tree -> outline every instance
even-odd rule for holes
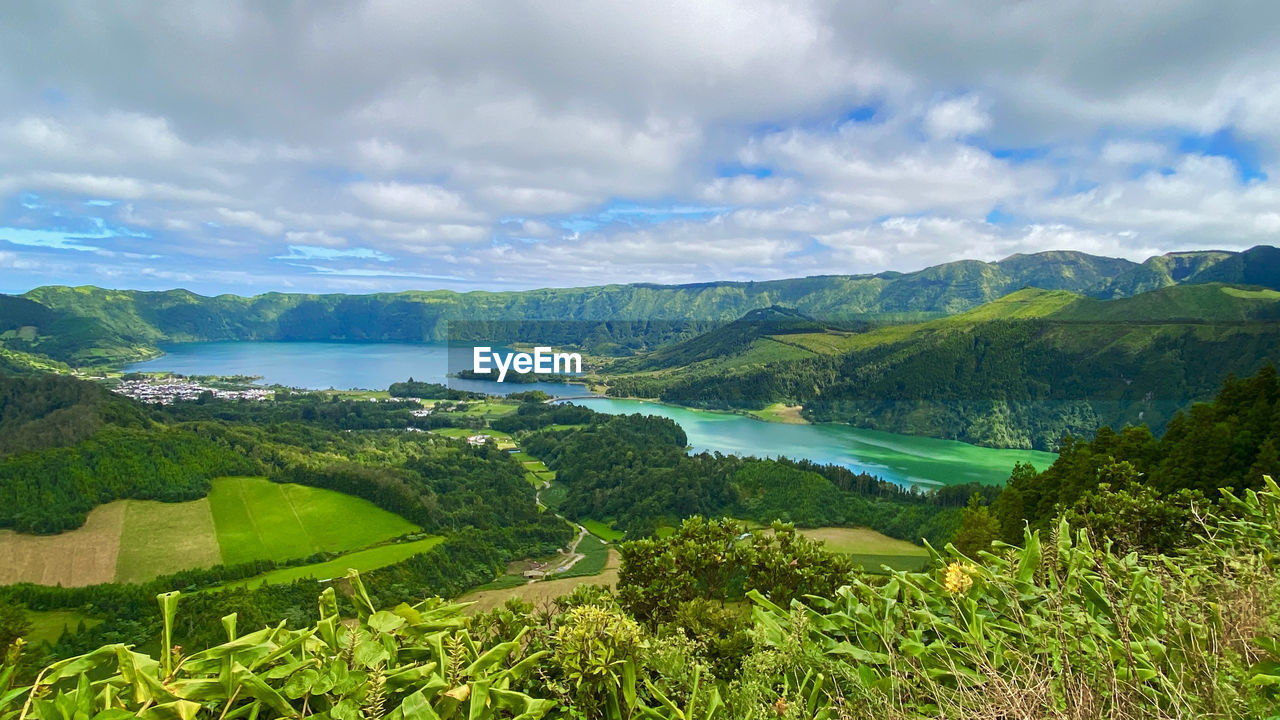
[[[15,604],[6,602],[0,605],[0,656],[17,639],[24,636],[30,632],[32,626],[23,609]]]
[[[988,550],[992,542],[1001,537],[1001,524],[992,514],[987,506],[982,505],[981,495],[974,493],[970,497],[967,507],[963,510],[962,522],[952,541],[957,550],[966,555],[972,557],[979,551]]]

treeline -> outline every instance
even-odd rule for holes
[[[174,429],[147,431],[111,427],[74,446],[15,455],[0,461],[0,526],[28,533],[55,533],[82,526],[89,511],[98,505],[123,498],[151,499],[172,502],[197,499],[208,493],[211,479],[218,476],[254,474],[261,469],[256,463],[192,433]]]
[[[1174,416],[1158,441],[1147,427],[1102,428],[1091,441],[1067,437],[1056,463],[1039,474],[1019,466],[993,507],[1004,539],[1021,537],[1024,522],[1043,530],[1062,512],[1075,509],[1084,514],[1106,513],[1108,504],[1098,496],[1102,492],[1112,506],[1141,505],[1134,510],[1146,516],[1128,518],[1133,524],[1149,523],[1156,513],[1164,511],[1163,525],[1177,524],[1192,502],[1214,501],[1218,488],[1255,489],[1262,487],[1263,475],[1280,476],[1280,383],[1274,366],[1267,366],[1247,379],[1228,378],[1213,402],[1196,404]],[[1158,530],[1162,537],[1177,539],[1177,527]]]
[[[990,501],[999,489],[973,485],[944,488],[936,492],[919,492],[838,466],[822,466],[808,461],[766,460],[714,453],[686,454],[687,439],[677,424],[667,419],[641,415],[613,416],[594,413],[576,416],[586,427],[534,432],[521,438],[522,448],[545,462],[568,493],[560,506],[572,517],[611,520],[631,537],[646,537],[660,524],[673,525],[690,516],[718,517],[729,516],[770,523],[778,519],[804,527],[862,524],[894,537],[915,541],[946,542],[958,527],[965,502],[975,491]],[[512,426],[545,427],[564,409],[528,404],[509,416]]]
[[[485,394],[452,389],[438,383],[415,381],[411,376],[407,381],[392,383],[389,387],[388,392],[391,397],[406,398],[461,400],[483,399]]]
[[[561,525],[554,517],[541,514],[536,507],[534,490],[525,479],[522,466],[507,453],[487,445],[472,447],[460,442],[440,441],[433,445],[431,452],[405,460],[399,464],[364,464],[342,460],[319,463],[300,463],[276,473],[272,479],[324,488],[367,499],[382,508],[406,518],[429,532],[446,532],[468,527],[490,529]]]

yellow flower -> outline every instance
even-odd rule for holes
[[[973,582],[971,575],[976,569],[957,561],[947,566],[944,584],[945,589],[950,593],[957,594],[965,592],[972,586]]]

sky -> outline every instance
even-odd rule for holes
[[[904,271],[950,261],[1064,249],[1138,260],[1164,252],[1280,244],[1280,2],[1145,0],[975,2],[753,0],[490,2],[45,2],[0,8],[0,292],[19,292],[48,283],[220,293],[515,289],[635,282],[676,283]]]

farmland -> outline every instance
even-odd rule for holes
[[[90,513],[84,526],[74,531],[50,536],[38,536],[18,534],[8,530],[0,530],[0,584],[26,582],[73,587],[109,582],[114,579],[127,501],[116,501],[96,508]]]
[[[922,547],[902,540],[894,539],[868,528],[825,527],[812,529],[801,529],[799,533],[811,539],[823,541],[828,550],[848,555],[866,570],[875,574],[883,564],[897,570],[918,570],[927,563],[927,551]]]
[[[437,545],[444,539],[440,535],[403,543],[382,545],[350,553],[329,561],[277,570],[222,586],[225,589],[240,587],[258,587],[263,585],[288,583],[302,578],[327,579],[344,575],[349,568],[364,572],[394,564],[414,555],[424,552]]]
[[[225,478],[216,481],[208,499],[217,529],[217,537],[223,563],[230,565],[257,559],[281,560],[302,557],[318,552],[339,552],[365,547],[418,529],[404,519],[375,507],[369,502],[334,492],[297,485],[271,483],[263,478]]]
[[[133,499],[111,502],[93,510],[82,528],[56,535],[34,536],[0,530],[0,584],[24,582],[70,587],[109,582],[137,582],[185,569],[260,560],[290,560],[322,552],[344,552],[367,547],[417,530],[413,524],[368,502],[336,492],[297,485],[272,483],[264,478],[218,478],[207,498],[177,504]],[[374,548],[375,555],[359,558],[356,567],[368,570],[379,566],[377,557],[405,551]],[[301,567],[289,570],[301,577],[311,572]]]

